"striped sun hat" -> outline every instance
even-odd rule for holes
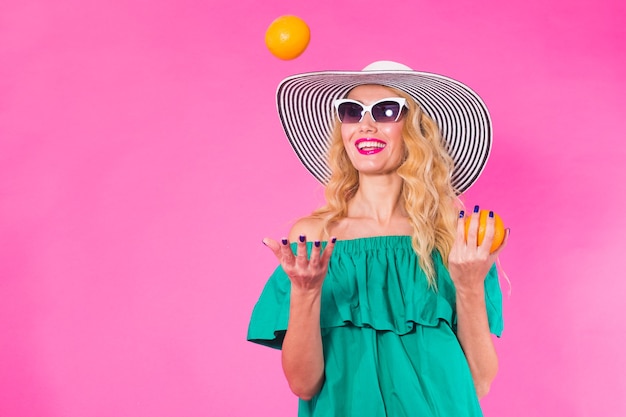
[[[467,190],[478,178],[485,166],[491,149],[492,139],[492,124],[487,108],[481,98],[469,87],[455,80],[436,74],[414,71],[405,65],[390,61],[376,61],[360,71],[329,71],[305,73],[288,77],[279,84],[277,91],[277,104],[279,116],[288,139],[298,157],[309,172],[321,183],[326,184],[331,174],[327,161],[327,152],[331,143],[331,130],[335,118],[333,103],[335,99],[344,98],[353,87],[365,84],[378,84],[398,89],[410,95],[439,126],[448,151],[454,161],[452,184],[459,194]]]

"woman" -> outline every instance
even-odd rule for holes
[[[491,124],[484,103],[471,89],[449,78],[418,72],[394,62],[380,61],[359,72],[327,72],[303,74],[285,79],[278,88],[279,113],[288,137],[301,161],[326,187],[326,205],[294,224],[288,238],[263,240],[281,263],[267,284],[253,312],[247,339],[282,350],[282,366],[290,387],[300,399],[299,416],[482,416],[478,399],[486,394],[497,372],[498,362],[490,332],[499,336],[502,330],[501,295],[494,263],[507,239],[494,254],[489,251],[494,233],[493,218],[488,219],[485,240],[477,246],[477,216],[473,216],[466,240],[464,232],[464,214],[456,197],[476,180],[485,164],[491,146]]]

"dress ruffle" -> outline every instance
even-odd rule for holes
[[[430,288],[412,246],[410,236],[383,236],[341,241],[336,243],[322,291],[320,324],[323,333],[337,327],[352,326],[393,332],[400,336],[413,332],[416,326],[438,327],[443,320],[454,330],[456,329],[455,290],[449,274],[438,253],[432,254],[437,276],[437,289]],[[253,311],[248,332],[249,341],[280,349],[289,320],[290,282],[280,265],[269,279]],[[485,280],[485,296],[490,329],[493,334],[500,336],[503,330],[502,307],[502,297],[496,269],[494,265]]]

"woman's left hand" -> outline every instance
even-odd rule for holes
[[[460,215],[458,221],[456,238],[448,259],[448,267],[451,278],[455,285],[457,291],[469,291],[482,290],[486,276],[499,254],[505,248],[509,234],[509,230],[505,230],[505,236],[503,242],[497,250],[492,253],[490,251],[494,236],[494,218],[490,216],[487,219],[485,233],[482,243],[478,245],[477,240],[479,221],[478,222],[479,215],[472,216],[466,240],[465,233],[465,220],[464,216]],[[477,212],[477,206],[474,211]]]

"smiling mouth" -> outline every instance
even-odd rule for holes
[[[355,145],[360,154],[369,155],[377,153],[381,151],[386,147],[386,143],[382,141],[375,139],[368,139],[364,138],[356,141]]]

